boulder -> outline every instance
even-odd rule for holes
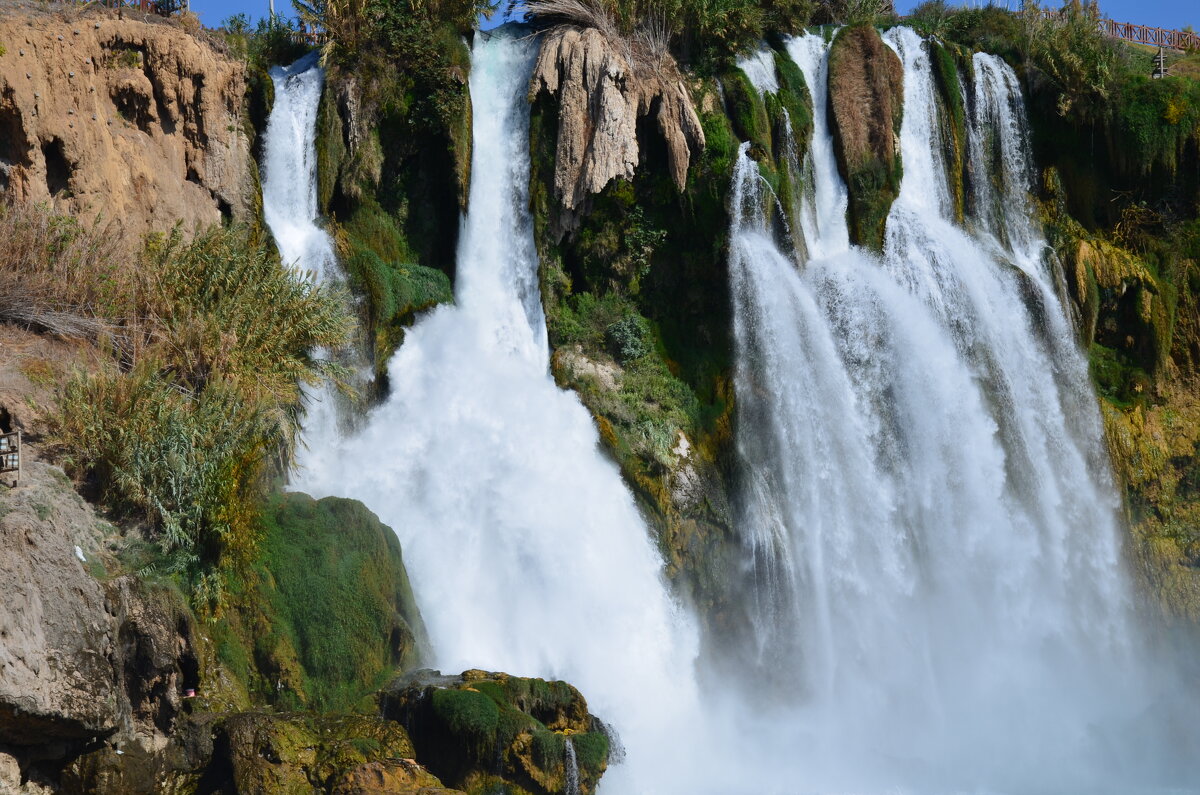
[[[586,701],[576,688],[566,683],[473,670],[449,677],[424,669],[393,682],[378,695],[381,714],[404,725],[412,739],[419,760],[447,785],[473,793],[504,785],[514,786],[533,795],[549,795],[565,791],[572,756],[575,760],[579,793],[591,795],[608,764],[610,744],[608,728],[587,710]]]

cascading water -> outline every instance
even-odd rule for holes
[[[398,533],[434,651],[434,664],[450,672],[483,666],[516,674],[561,677],[580,687],[593,710],[614,725],[628,749],[626,762],[605,776],[605,785],[618,791],[672,791],[660,783],[675,778],[670,755],[659,752],[665,727],[687,725],[674,713],[696,708],[696,692],[690,668],[698,647],[695,631],[670,598],[650,536],[614,464],[602,455],[591,416],[572,393],[559,389],[550,377],[528,198],[529,167],[527,86],[532,69],[533,43],[502,34],[480,34],[473,45],[470,84],[473,126],[472,182],[459,245],[455,305],[435,309],[415,323],[389,367],[393,392],[356,435],[338,439],[308,458],[293,485],[316,495],[336,494],[361,499]]]
[[[894,29],[885,37],[904,63],[903,185],[889,217],[883,260],[846,245],[844,186],[839,186],[824,117],[827,45],[815,35],[791,40],[787,47],[812,87],[817,113],[811,156],[815,223],[803,224],[810,259],[800,267],[777,244],[766,221],[773,199],[744,145],[735,174],[730,262],[737,350],[738,448],[742,463],[741,529],[746,542],[759,666],[795,700],[790,718],[814,751],[802,768],[815,787],[905,785],[925,789],[972,787],[1018,791],[1118,787],[1172,776],[1137,757],[1155,743],[1179,742],[1161,731],[1146,741],[1141,713],[1152,704],[1153,666],[1137,664],[1128,586],[1120,572],[1116,509],[1087,372],[1043,257],[1044,242],[1028,208],[1029,168],[1019,90],[1009,67],[989,56],[977,56],[970,149],[978,159],[985,146],[1001,154],[999,187],[993,187],[977,161],[976,236],[954,225],[939,141],[933,79],[924,44],[910,29]]]
[[[318,64],[319,53],[313,52],[287,67],[277,66],[269,70],[274,86],[274,101],[264,136],[264,161],[262,165],[262,194],[264,219],[273,236],[284,264],[295,269],[300,276],[322,282],[335,281],[339,276],[333,241],[327,232],[318,225],[317,170],[315,139],[317,112],[324,81],[324,71]],[[308,449],[320,449],[337,437],[342,419],[338,410],[336,393],[330,388],[311,390],[305,387],[308,406],[303,436]],[[303,448],[299,453],[302,460],[310,456]]]
[[[323,70],[317,65],[318,53],[313,52],[288,67],[275,66],[270,70],[275,98],[265,134],[262,186],[264,218],[274,237],[284,263],[323,282],[331,276],[336,263],[332,241],[328,234],[315,223],[318,216],[317,200],[315,134],[317,110],[324,79]]]

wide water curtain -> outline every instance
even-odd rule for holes
[[[920,780],[930,774],[948,786],[1094,786],[1113,771],[1102,727],[1145,706],[1132,662],[1128,586],[1119,567],[1115,501],[1103,453],[1099,417],[1028,196],[1031,176],[1020,86],[1008,65],[991,56],[976,55],[968,122],[973,205],[965,229],[955,224],[928,45],[910,29],[895,28],[884,36],[904,64],[903,185],[888,219],[882,260],[847,245],[844,186],[836,173],[825,110],[829,47],[818,35],[794,38],[785,46],[811,86],[816,119],[797,210],[805,246],[780,241],[768,216],[779,208],[744,146],[734,178],[730,270],[737,350],[738,448],[742,463],[741,516],[760,686],[779,688],[828,754],[816,761],[833,782]],[[777,90],[757,58],[745,70],[761,93]]]
[[[332,411],[311,411],[304,434],[312,447],[292,485],[311,494],[357,497],[397,532],[433,648],[430,664],[452,674],[473,667],[568,680],[619,734],[628,756],[602,779],[601,793],[1091,790],[1148,780],[1179,760],[1172,738],[1152,720],[1154,670],[1144,663],[1119,558],[1119,532],[1096,403],[1029,194],[1033,173],[1019,82],[1003,60],[980,54],[963,74],[965,201],[956,208],[928,44],[910,30],[895,27],[884,36],[903,64],[902,183],[878,254],[850,245],[847,188],[838,173],[829,108],[829,42],[818,34],[786,39],[781,49],[798,65],[814,103],[811,141],[784,140],[780,151],[792,200],[779,202],[746,143],[731,175],[729,279],[734,316],[739,565],[721,569],[750,619],[703,645],[723,656],[702,660],[694,618],[672,598],[655,543],[614,463],[602,452],[592,415],[551,379],[530,203],[528,87],[538,40],[504,31],[475,34],[471,57],[472,181],[457,252],[455,301],[420,316],[388,365],[390,393],[352,432],[340,428]],[[285,259],[319,278],[335,278],[333,246],[318,224],[313,136],[323,73],[308,59],[275,73],[276,99],[267,132],[263,209]],[[761,50],[742,62],[758,93],[781,92],[775,52]]]

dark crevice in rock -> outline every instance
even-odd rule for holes
[[[63,143],[59,138],[52,138],[42,142],[41,148],[46,167],[46,183],[48,192],[52,196],[56,196],[69,190],[69,182],[74,168],[66,155]]]

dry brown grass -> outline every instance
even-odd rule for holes
[[[54,214],[47,206],[34,204],[0,205],[0,320],[28,328],[69,337],[95,338],[135,322],[139,298],[145,291],[145,274],[132,253],[124,244],[112,224],[84,223]]]
[[[903,77],[899,59],[882,41],[873,28],[861,25],[847,30],[831,56],[830,73],[830,98],[847,167],[854,170],[872,160],[878,160],[890,167],[895,157],[893,135],[895,120],[903,94]]]

